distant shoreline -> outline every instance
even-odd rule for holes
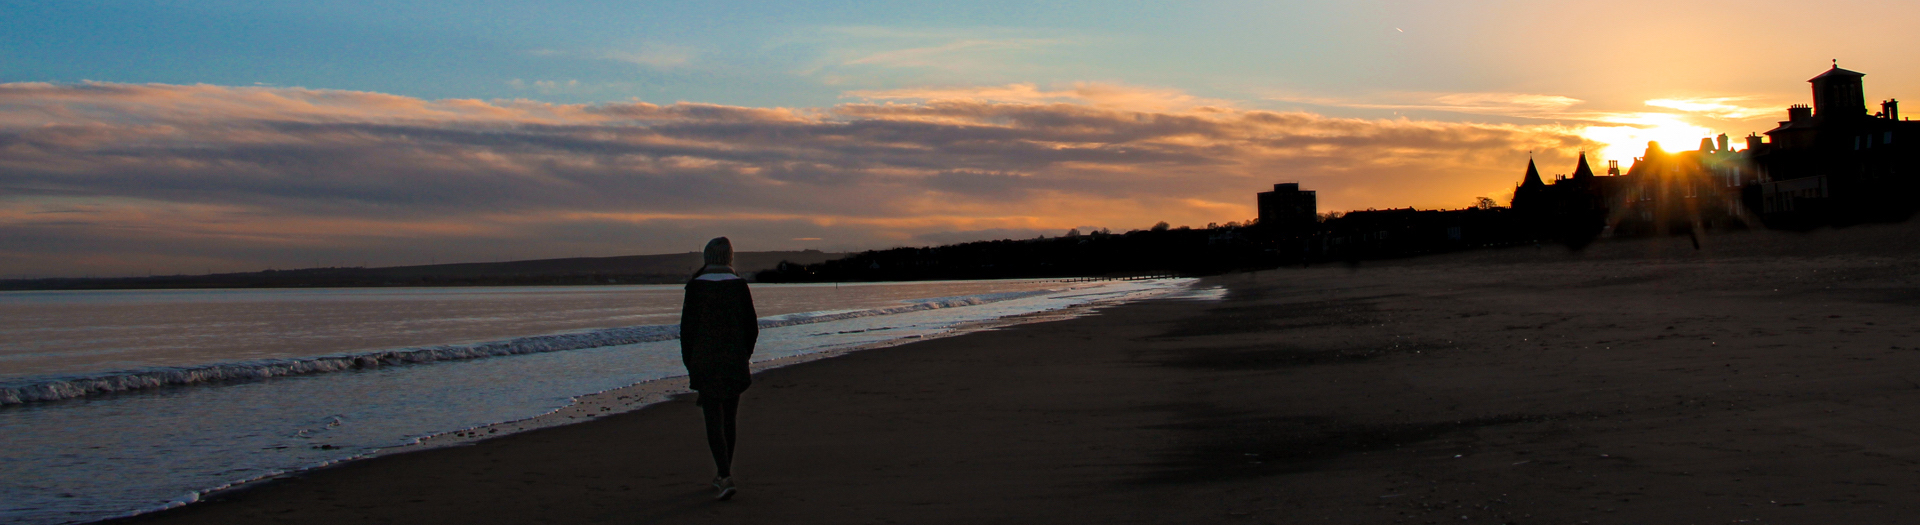
[[[211,289],[334,288],[526,286],[579,286],[679,284],[702,263],[698,252],[674,254],[549,259],[485,263],[463,263],[369,268],[359,267],[336,267],[197,275],[15,279],[0,280],[0,291]],[[736,268],[749,273],[770,269],[783,262],[810,264],[838,258],[848,254],[806,250],[798,251],[742,252],[736,255]]]

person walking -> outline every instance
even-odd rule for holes
[[[728,500],[738,492],[730,475],[736,440],[736,418],[740,395],[750,386],[751,380],[748,364],[758,336],[757,317],[746,281],[733,268],[733,249],[727,237],[711,239],[704,249],[704,266],[694,273],[687,285],[681,320],[682,357],[689,374],[691,388],[698,392],[697,404],[703,409],[707,439],[717,470],[713,484],[717,500]]]

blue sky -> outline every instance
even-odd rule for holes
[[[1766,131],[1831,59],[1866,74],[1868,100],[1920,96],[1920,33],[1908,29],[1920,6],[1892,1],[1699,3],[1459,1],[1257,2],[445,2],[13,1],[0,7],[0,235],[32,241],[0,247],[0,275],[42,275],[152,267],[239,270],[361,260],[372,264],[673,252],[725,233],[753,249],[857,249],[1058,233],[1072,227],[1141,228],[1157,220],[1197,226],[1252,217],[1252,193],[1275,182],[1297,181],[1320,190],[1323,209],[1460,207],[1483,195],[1504,202],[1529,155],[1558,173],[1581,151],[1629,164],[1650,139],[1689,149],[1702,136]]]
[[[258,84],[383,92],[425,98],[528,98],[558,102],[688,100],[732,105],[808,107],[834,104],[846,91],[941,85],[1099,81],[1174,88],[1263,107],[1285,107],[1287,100],[1371,92],[1552,92],[1589,100],[1620,83],[1605,79],[1658,73],[1675,61],[1688,64],[1669,91],[1732,90],[1766,77],[1759,63],[1795,63],[1790,78],[1830,55],[1868,62],[1912,39],[1889,20],[1913,8],[1891,3],[1843,4],[1832,17],[1786,3],[1757,2],[1734,6],[1675,6],[1670,3],[1464,2],[837,2],[815,1],[759,2],[183,2],[12,1],[0,8],[10,23],[0,35],[5,80]],[[1783,47],[1780,34],[1796,34],[1822,45]],[[1887,31],[1869,39],[1859,29],[1879,25]]]
[[[1309,110],[1339,116],[1434,118],[1444,120],[1515,121],[1516,115],[1436,110],[1408,96],[1461,93],[1540,94],[1573,97],[1595,111],[1636,111],[1646,99],[1715,96],[1773,97],[1793,94],[1795,81],[1830,57],[1875,74],[1874,85],[1920,86],[1898,51],[1920,43],[1898,23],[1917,9],[1898,2],[1842,2],[1817,11],[1806,4],[1766,1],[1730,6],[1660,2],[1178,2],[838,2],[632,2],[112,1],[10,1],[0,8],[9,25],[0,35],[0,80],[290,86],[379,92],[423,98],[523,98],[550,102],[689,101],[755,107],[821,107],[843,102],[856,92],[920,87],[1097,82],[1172,89],[1249,108]]]

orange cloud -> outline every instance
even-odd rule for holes
[[[1779,106],[1758,107],[1735,104],[1755,99],[1754,97],[1710,97],[1675,99],[1656,99],[1644,101],[1646,105],[1705,115],[1713,118],[1735,120],[1750,119],[1782,112]]]
[[[1102,83],[1077,82],[1064,89],[1046,90],[1030,83],[1011,84],[1003,86],[978,86],[942,87],[852,91],[847,93],[848,97],[876,100],[957,101],[1029,103],[1073,103],[1105,108],[1125,109],[1141,111],[1181,111],[1204,107],[1232,107],[1232,103],[1224,100],[1196,97],[1178,90],[1168,89],[1154,89]]]
[[[248,270],[334,257],[393,264],[441,260],[549,257],[684,251],[715,235],[729,235],[748,249],[875,248],[922,239],[1058,234],[1071,227],[1143,228],[1159,220],[1191,226],[1253,217],[1252,195],[1276,182],[1297,181],[1321,191],[1323,209],[1467,206],[1473,197],[1510,188],[1530,150],[1548,167],[1594,145],[1566,127],[1333,118],[1309,113],[1244,110],[1173,91],[1089,83],[1049,90],[1029,85],[852,93],[866,101],[823,108],[755,108],[693,103],[552,104],[521,100],[426,100],[376,93],[267,87],[25,83],[0,87],[0,235],[32,240],[40,256],[0,258],[0,274],[74,271],[47,265],[54,260],[125,260],[128,253],[209,255]]]

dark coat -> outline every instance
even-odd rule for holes
[[[705,280],[697,276],[687,284],[681,322],[681,341],[683,361],[689,373],[691,388],[700,392],[703,398],[732,399],[748,388],[751,382],[748,364],[758,336],[757,317],[746,281],[730,274],[708,273]],[[720,275],[728,278],[715,280]]]

